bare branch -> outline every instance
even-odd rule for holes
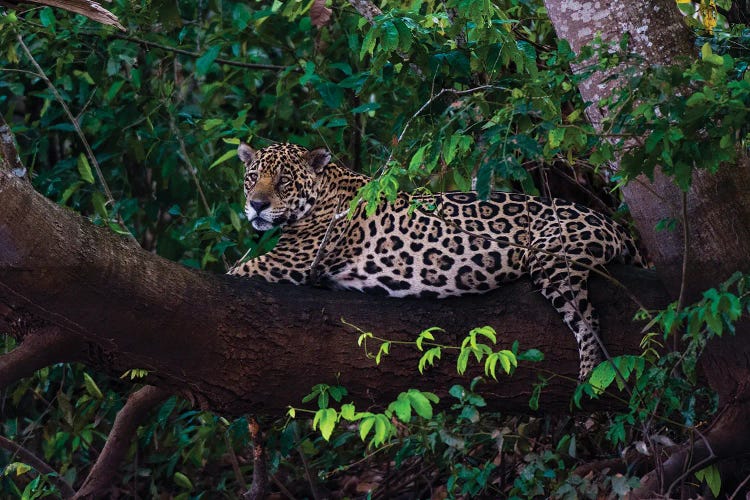
[[[169,397],[170,393],[163,389],[151,386],[145,386],[130,395],[126,403],[117,415],[115,421],[104,448],[98,458],[75,497],[76,499],[100,496],[109,489],[121,463],[125,456],[139,424],[147,417],[149,411]]]
[[[249,490],[242,495],[243,500],[259,500],[266,498],[268,489],[268,475],[265,448],[265,443],[263,435],[259,425],[255,418],[250,417],[248,426],[252,442],[253,470],[253,477],[252,484]]]

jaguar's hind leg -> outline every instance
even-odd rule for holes
[[[587,283],[588,271],[574,268],[570,265],[564,266],[565,262],[552,256],[539,256],[532,259],[529,266],[532,281],[540,290],[543,296],[548,299],[561,316],[563,321],[574,334],[578,345],[579,355],[579,377],[582,381],[589,375],[592,369],[604,359],[604,355],[599,343],[599,321],[596,312],[589,301]]]

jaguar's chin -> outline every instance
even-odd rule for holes
[[[282,216],[271,220],[267,219],[263,217],[257,216],[251,220],[251,224],[253,228],[259,231],[266,231],[283,225],[287,222],[287,218]]]
[[[254,218],[251,223],[251,224],[255,230],[262,231],[266,231],[272,229],[278,225],[266,220],[259,217]]]

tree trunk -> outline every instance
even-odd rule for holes
[[[683,208],[683,194],[669,178],[657,171],[653,183],[642,177],[624,187],[623,193],[640,232],[660,275],[672,297],[677,298],[683,286],[687,300],[695,299],[701,291],[716,285],[736,271],[750,271],[750,161],[743,154],[735,165],[724,167],[715,175],[696,171]],[[662,0],[651,2],[592,2],[573,0],[544,0],[559,37],[567,40],[575,52],[592,41],[595,34],[601,33],[603,40],[617,42],[624,33],[630,33],[630,50],[642,55],[651,65],[675,64],[682,57],[696,57],[692,39],[673,0]],[[744,336],[748,331],[748,323],[741,323],[736,336],[713,342],[702,359],[707,380],[719,394],[722,408],[707,437],[717,458],[726,457],[750,450],[750,410],[750,345]],[[603,75],[595,75],[579,86],[583,99],[593,104],[610,95],[613,89],[626,83],[619,79],[603,80]],[[665,467],[665,484],[682,474],[685,454],[677,453]],[[687,241],[683,238],[684,226],[672,232],[656,231],[655,224],[665,217],[687,222]],[[598,127],[608,111],[591,105],[586,112],[593,124]],[[693,451],[694,464],[711,452],[700,443]],[[647,481],[646,496],[657,487],[653,474]]]

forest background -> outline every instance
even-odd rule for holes
[[[366,204],[392,197],[398,189],[433,192],[451,189],[513,190],[580,201],[632,225],[619,187],[660,170],[673,180],[679,192],[689,193],[697,172],[713,173],[746,159],[750,82],[747,71],[749,32],[743,25],[749,10],[740,2],[680,3],[691,31],[690,50],[675,66],[652,66],[631,47],[635,33],[624,32],[607,44],[595,37],[582,47],[556,37],[552,5],[533,0],[353,3],[117,0],[107,7],[117,15],[124,31],[47,7],[7,9],[0,17],[0,111],[16,139],[20,158],[14,175],[30,179],[36,191],[151,252],[191,268],[223,274],[233,262],[271,249],[275,233],[255,234],[243,218],[242,168],[235,154],[240,139],[260,147],[277,140],[330,149],[336,161],[375,177],[361,195]],[[271,495],[290,498],[368,495],[389,499],[397,493],[436,498],[459,495],[590,497],[628,494],[649,470],[656,471],[661,492],[684,487],[715,496],[743,492],[750,468],[713,449],[665,484],[661,455],[702,439],[721,405],[719,394],[708,387],[698,362],[710,339],[735,330],[735,324],[748,309],[746,266],[726,259],[732,273],[687,285],[684,276],[665,294],[676,300],[662,309],[629,304],[626,314],[644,321],[630,326],[641,349],[600,367],[594,380],[564,394],[574,408],[610,389],[609,412],[580,414],[545,410],[544,388],[561,374],[535,374],[525,386],[524,415],[489,412],[482,388],[502,372],[514,372],[517,361],[531,363],[556,354],[533,344],[504,339],[496,349],[497,329],[475,324],[458,357],[459,370],[481,356],[479,378],[466,377],[461,384],[412,389],[367,408],[349,406],[347,389],[330,380],[309,380],[309,398],[288,400],[290,415],[261,416]],[[127,399],[152,373],[140,366],[126,366],[119,379],[76,363],[55,363],[3,389],[3,492],[22,498],[67,494],[85,481]],[[253,463],[252,417],[204,411],[193,401],[157,393],[147,420],[136,421],[135,439],[124,446],[125,460],[108,478],[108,495],[192,498],[234,497],[247,489],[259,462]],[[622,89],[594,104],[606,115],[597,122],[580,85],[602,73]],[[684,238],[688,209],[684,203],[656,224],[656,238]],[[393,343],[376,332],[359,332],[379,364],[387,363]],[[12,353],[20,337],[15,324],[3,338],[4,352]],[[411,339],[429,343],[439,332],[426,323]],[[421,359],[423,368],[451,346],[434,344]],[[408,370],[419,380],[417,363]]]

